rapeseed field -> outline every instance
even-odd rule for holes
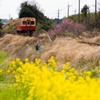
[[[100,69],[98,65],[96,72],[95,70],[87,71],[86,70],[82,71],[81,70],[79,71],[75,70],[74,67],[70,67],[70,63],[68,62],[62,66],[62,69],[58,69],[57,67],[59,64],[59,62],[56,63],[53,56],[52,58],[48,60],[48,63],[41,64],[41,59],[35,59],[35,62],[28,62],[30,61],[26,58],[24,63],[19,60],[21,59],[17,58],[14,60],[9,62],[9,67],[7,71],[8,74],[13,73],[14,75],[14,83],[10,84],[9,86],[6,84],[4,85],[10,88],[7,88],[8,94],[10,93],[12,97],[8,99],[11,100],[100,100],[100,76],[99,78]],[[0,73],[1,76],[3,72],[3,71],[1,68]],[[2,97],[0,93],[0,98],[2,98]],[[4,91],[4,87],[3,90],[0,92]],[[11,90],[11,94],[10,92]],[[0,99],[2,100],[4,99]],[[8,100],[7,98],[6,100]]]

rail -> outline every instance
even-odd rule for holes
[[[79,43],[83,43],[87,44],[92,45],[100,46],[100,44],[99,43],[95,43],[83,41],[79,41]]]

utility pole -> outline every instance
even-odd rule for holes
[[[72,5],[67,5],[68,7],[68,12],[67,16],[69,19],[69,7]]]
[[[9,15],[9,21],[10,19],[10,13]]]
[[[59,23],[59,11],[61,10],[58,10],[58,25]]]
[[[78,18],[78,23],[80,23],[80,0],[79,1],[79,7]]]
[[[59,23],[59,14],[60,10],[58,10],[58,25]]]
[[[97,21],[97,0],[95,0],[95,24]]]
[[[70,5],[66,5],[68,6],[68,13],[67,17],[69,18],[69,9]]]
[[[90,10],[88,8],[88,24],[90,21]]]

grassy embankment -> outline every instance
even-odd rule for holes
[[[0,50],[0,100],[11,100],[11,98],[13,98],[11,94],[13,94],[13,88],[12,90],[9,86],[13,76],[12,76],[7,73],[8,65],[8,59],[9,55],[7,54],[5,55],[3,51]]]

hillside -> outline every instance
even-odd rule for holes
[[[16,19],[13,19],[9,20],[5,25],[4,24],[2,28],[5,30],[9,28],[10,26],[14,26],[15,24]]]
[[[56,61],[60,62],[62,66],[63,63],[70,62],[70,64],[75,66],[76,64],[80,68],[84,67],[84,69],[88,67],[92,64],[97,64],[97,61],[100,61],[100,46],[95,45],[91,45],[82,43],[80,43],[75,39],[70,38],[66,37],[57,38],[53,41],[52,45],[50,42],[46,35],[47,34],[41,35],[38,37],[26,37],[18,35],[8,34],[7,33],[4,37],[0,38],[0,49],[7,53],[11,53],[9,54],[11,55],[9,59],[13,59],[17,57],[21,59],[22,61],[26,58],[29,58],[30,61],[34,61],[36,59],[34,58],[39,58],[39,51],[36,51],[35,46],[37,42],[37,41],[41,41],[41,56],[42,62],[46,62],[51,56],[54,56]],[[89,39],[84,39],[84,41],[88,41],[94,43],[100,43],[100,36],[97,37]],[[61,67],[60,65],[59,67]]]

